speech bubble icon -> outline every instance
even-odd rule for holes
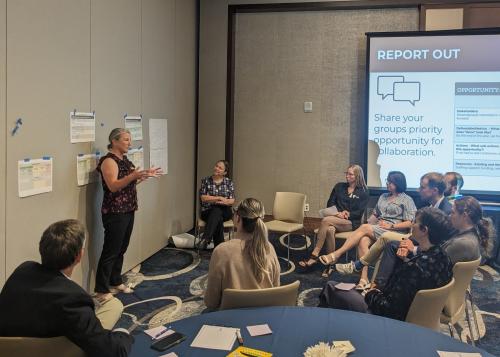
[[[420,101],[420,94],[421,82],[393,82],[393,101],[408,101],[414,106],[416,101]]]
[[[384,99],[388,96],[394,94],[393,90],[394,90],[393,84],[396,82],[400,82],[404,81],[404,76],[378,76],[377,81],[377,94],[382,96],[382,99]]]

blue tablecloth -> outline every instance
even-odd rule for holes
[[[245,346],[265,350],[278,357],[301,356],[307,348],[321,341],[328,342],[335,340],[350,340],[357,350],[348,356],[362,356],[377,357],[382,356],[413,357],[438,356],[436,350],[463,352],[480,352],[483,357],[493,355],[439,333],[411,324],[372,315],[340,310],[306,307],[271,307],[267,308],[254,308],[222,311],[200,315],[177,321],[171,324],[172,329],[187,335],[187,339],[175,347],[161,353],[151,349],[151,338],[144,333],[137,334],[131,353],[132,357],[158,356],[175,351],[179,357],[190,356],[226,356],[229,352],[189,347],[202,325],[206,324],[241,328]],[[273,331],[272,335],[253,337],[249,336],[246,326],[267,323]],[[237,341],[233,347],[237,348]]]

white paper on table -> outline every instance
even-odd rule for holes
[[[249,333],[251,337],[258,336],[272,334],[272,330],[270,328],[268,324],[264,324],[260,325],[246,326]]]
[[[172,352],[168,353],[164,355],[158,356],[161,357],[178,357],[178,356],[175,352]]]
[[[96,170],[98,159],[99,161],[99,154],[81,154],[77,156],[77,178],[78,186],[82,186],[97,181],[98,173]]]
[[[74,111],[70,113],[70,143],[91,142],[95,141],[95,113],[82,113]]]
[[[144,331],[146,334],[153,338],[156,338],[157,335],[162,332],[167,330],[167,327],[166,327],[162,325],[157,327],[145,330]],[[162,337],[168,335],[166,332]],[[175,331],[171,330],[173,334],[173,332]]]
[[[131,134],[131,140],[134,141],[139,141],[143,140],[143,131],[142,116],[127,116],[129,115],[125,116],[125,128],[129,130]]]
[[[144,150],[142,146],[141,147],[134,149],[130,149],[127,154],[127,158],[133,163],[136,169],[141,168],[139,169],[144,169]]]
[[[239,328],[233,328],[207,325],[203,325],[202,327],[193,341],[190,346],[194,347],[211,349],[224,350],[228,351],[232,349],[233,346],[236,339],[236,332]]]
[[[481,355],[480,353],[476,353],[458,352],[440,351],[438,350],[437,352],[440,357],[481,357]]]
[[[351,290],[357,285],[353,283],[339,283],[334,287],[340,290],[347,291]]]
[[[53,159],[49,157],[47,157],[40,159],[27,159],[18,161],[18,193],[19,197],[24,197],[53,191],[52,190],[53,168]]]
[[[160,167],[165,175],[168,173],[168,119],[149,119],[149,131],[150,153],[150,167]]]

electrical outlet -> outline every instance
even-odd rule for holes
[[[306,203],[304,207],[304,211],[307,212],[309,211],[309,203]]]

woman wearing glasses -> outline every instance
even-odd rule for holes
[[[406,189],[406,179],[403,173],[398,171],[390,171],[386,180],[388,192],[381,195],[372,215],[368,220],[369,224],[363,224],[351,234],[342,247],[330,254],[323,255],[319,258],[322,263],[326,265],[335,263],[339,257],[350,249],[356,246],[358,247],[358,255],[362,256],[367,253],[370,244],[377,240],[381,235],[388,231],[394,231],[402,233],[407,233],[410,229],[415,215],[416,209],[413,199],[405,193]],[[360,280],[357,288],[363,290],[369,285],[368,280],[368,267],[363,267]]]
[[[334,186],[327,204],[327,207],[335,206],[337,212],[322,219],[318,232],[316,245],[309,258],[299,262],[299,265],[304,268],[310,267],[318,261],[320,252],[326,241],[326,246],[327,254],[332,254],[335,250],[335,232],[341,232],[352,231],[360,226],[362,216],[367,205],[369,197],[368,190],[364,178],[364,174],[362,168],[358,165],[350,165],[345,173],[346,181],[338,183]],[[328,266],[323,273],[324,277],[328,277],[331,272]]]
[[[273,247],[269,242],[267,229],[263,221],[264,215],[264,208],[261,202],[253,198],[248,198],[241,202],[234,212],[233,221],[236,229],[235,238],[220,244],[215,248],[211,257],[207,281],[207,287],[204,298],[206,306],[210,309],[217,309],[220,305],[223,291],[227,288],[240,289],[260,289],[280,286],[280,267],[277,256]]]

